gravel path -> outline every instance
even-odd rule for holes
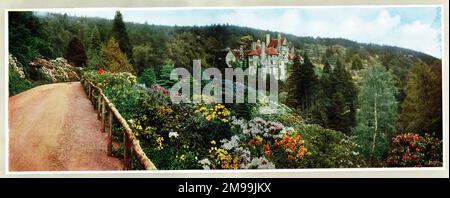
[[[79,82],[62,83],[43,85],[9,98],[9,171],[71,171],[94,170],[121,170],[122,164],[120,160],[116,158],[107,156],[107,133],[100,132],[101,122],[97,120],[97,114]]]

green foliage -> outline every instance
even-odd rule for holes
[[[361,57],[357,54],[354,54],[351,59],[352,69],[353,70],[358,70],[363,69],[363,65]]]
[[[9,16],[8,17],[9,52],[15,56],[21,64],[26,66],[28,63],[40,55],[47,55],[49,48],[45,42],[43,30],[40,23],[38,18],[31,12],[25,12],[11,11],[13,12],[8,12]]]
[[[135,74],[134,67],[130,64],[128,59],[125,54],[123,54],[119,47],[119,46],[113,36],[108,42],[107,44],[103,46],[102,51],[106,65],[105,69],[112,72],[128,72],[134,74]]]
[[[429,66],[422,62],[420,62],[415,65],[411,71],[406,90],[406,98],[402,105],[402,110],[400,118],[400,129],[407,131],[416,131],[423,136],[426,133],[434,134],[435,137],[442,138],[442,90],[441,86],[442,81],[440,73],[441,67],[440,65],[435,65]],[[431,70],[435,68],[435,71]]]
[[[9,86],[9,96],[12,96],[27,90],[31,88],[32,86],[31,82],[25,79],[22,79],[19,74],[19,73],[14,70],[13,68],[9,67],[9,82],[8,80]]]
[[[174,67],[172,64],[166,64],[162,66],[159,77],[157,80],[157,84],[158,84],[163,87],[167,89],[171,88],[176,82],[175,80],[171,80],[170,77],[170,75]]]
[[[99,30],[98,29],[96,25],[92,30],[89,45],[88,54],[87,52],[88,60],[87,64],[89,68],[96,69],[100,69],[105,66],[105,62],[103,58],[102,47]]]
[[[324,128],[318,125],[300,124],[296,124],[295,128],[305,141],[305,146],[311,154],[304,163],[307,168],[340,168],[363,167],[366,165],[362,155],[358,151],[360,146],[355,143],[353,139],[340,132]]]
[[[206,60],[207,56],[206,51],[210,46],[202,46],[202,39],[198,36],[197,36],[190,32],[183,32],[170,39],[167,44],[168,54],[169,58],[177,67],[192,68],[192,61],[195,59],[200,59],[202,66],[206,67],[210,66]]]
[[[373,163],[375,159],[379,160],[385,155],[388,149],[388,140],[394,134],[397,117],[397,104],[396,97],[397,91],[395,87],[392,75],[381,65],[375,65],[368,68],[365,72],[362,81],[362,86],[361,91],[358,97],[359,110],[357,114],[357,121],[358,123],[354,130],[354,133],[357,137],[357,142],[361,145],[360,149],[363,155]]]
[[[287,103],[292,107],[298,109],[305,114],[308,114],[309,109],[313,101],[314,89],[316,85],[317,77],[314,71],[314,66],[307,55],[305,53],[304,58],[304,62],[302,63],[298,54],[294,61],[292,73],[289,75],[288,84],[289,82],[288,98]]]
[[[393,167],[442,167],[443,164],[442,159],[442,141],[427,134],[423,136],[417,134],[409,133],[407,134],[401,134],[393,137],[390,150],[386,162],[386,166]]]
[[[328,126],[332,129],[340,131],[349,134],[355,122],[356,106],[357,89],[348,70],[344,66],[341,61],[337,61],[336,65],[331,75],[331,85],[332,89],[325,93],[331,95],[331,111],[329,111],[329,115],[328,119],[329,121]]]
[[[153,68],[146,68],[139,77],[138,80],[138,82],[144,84],[148,87],[150,87],[154,84],[156,83],[156,76],[154,71]],[[136,62],[135,62],[136,64],[138,63]]]
[[[149,64],[154,57],[154,55],[152,47],[151,48],[150,44],[140,44],[142,45],[135,46],[133,49],[133,57],[135,68],[136,73],[139,74],[143,71],[150,66]]]
[[[66,51],[64,55],[64,58],[68,60],[68,62],[72,64],[77,67],[83,67],[86,65],[87,57],[84,47],[81,40],[77,37],[72,38],[72,39],[67,47]]]
[[[122,14],[118,11],[117,10],[113,21],[111,33],[111,37],[115,38],[116,42],[117,41],[121,51],[126,55],[127,59],[132,59],[132,46],[130,43],[125,23],[123,21]]]

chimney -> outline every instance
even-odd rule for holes
[[[252,42],[252,47],[251,45],[252,48],[250,49],[255,50],[256,48],[256,42]]]
[[[261,55],[265,55],[266,47],[266,43],[264,42],[262,42],[261,49]]]
[[[271,41],[270,38],[270,34],[266,34],[266,46],[268,46]]]
[[[277,40],[277,48],[281,47],[281,33],[278,33]]]
[[[241,59],[243,57],[243,53],[244,53],[243,49],[243,45],[240,45],[240,50],[239,48]]]

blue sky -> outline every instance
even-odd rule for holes
[[[413,49],[441,58],[441,7],[425,7],[311,7],[269,8],[265,7],[255,8],[228,8],[188,9],[184,8],[180,9],[171,8],[157,9],[127,9],[121,10],[125,21],[141,23],[168,25],[194,25],[225,24],[225,23],[262,29],[266,30],[279,31],[301,36],[344,38],[360,42],[391,45]],[[71,15],[97,17],[113,19],[115,10],[105,9],[101,10],[95,9],[77,9],[75,10],[58,10],[58,12]]]

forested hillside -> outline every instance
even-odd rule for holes
[[[272,120],[294,127],[296,132],[307,131],[311,133],[302,134],[307,143],[298,147],[302,152],[301,157],[309,153],[302,146],[313,148],[311,161],[296,159],[293,164],[283,164],[282,159],[273,159],[277,167],[328,167],[393,166],[434,166],[438,157],[425,155],[417,161],[413,154],[413,162],[401,158],[406,146],[400,141],[423,141],[423,145],[434,144],[426,149],[438,151],[442,135],[442,97],[441,60],[423,53],[398,47],[359,43],[345,39],[301,37],[281,32],[295,48],[296,58],[289,70],[289,79],[280,83],[280,102],[289,106],[291,112],[271,116],[259,115],[252,105],[211,105],[217,111],[268,127],[275,127],[279,133],[284,127],[272,126]],[[114,20],[98,18],[77,17],[60,14],[23,12],[19,13],[11,12],[9,18],[9,51],[23,65],[27,76],[32,75],[28,64],[39,56],[48,59],[63,57],[74,66],[85,68],[87,77],[104,83],[117,78],[130,78],[121,74],[115,77],[112,73],[128,72],[137,76],[137,81],[153,88],[154,93],[164,92],[174,83],[168,79],[171,69],[178,67],[191,68],[193,59],[201,59],[203,67],[226,68],[225,57],[228,48],[235,49],[250,41],[263,40],[266,34],[275,35],[279,32],[262,30],[225,24],[180,27],[124,22],[121,13],[117,12]],[[115,102],[114,97],[132,101],[121,109],[127,118],[136,121],[135,112],[153,116],[152,122],[161,124],[149,126],[158,137],[143,136],[149,138],[148,144],[160,144],[165,139],[169,139],[175,124],[179,122],[185,129],[193,130],[184,125],[199,121],[176,117],[176,123],[166,123],[164,117],[176,113],[198,112],[200,117],[213,112],[203,112],[205,107],[180,107],[146,101],[139,103],[142,92],[132,92],[133,82],[127,88],[112,86],[107,93]],[[198,137],[231,138],[233,133],[228,124],[231,118],[226,117],[209,120],[206,116],[208,122],[200,124],[194,134],[185,140],[203,146],[193,154],[189,151],[187,155],[204,155],[208,144]],[[174,168],[162,156],[171,154],[178,157],[177,150],[156,150],[148,151],[152,157],[160,160],[160,165]],[[335,148],[350,153],[355,150],[355,160],[340,164],[336,161],[327,161],[331,155],[337,155],[344,159],[346,154],[338,153]],[[144,112],[140,109],[130,110],[131,106],[138,104],[150,105],[145,102],[155,105],[148,108],[156,111]],[[175,168],[192,168],[198,165],[196,161],[189,165],[180,165]],[[272,159],[270,150],[264,147],[267,159]],[[142,128],[139,124],[150,122],[141,120],[135,127]],[[300,142],[298,136],[286,137]],[[10,90],[11,79],[20,82],[20,78],[12,78],[10,73]],[[416,140],[414,135],[408,133],[420,134],[420,138]],[[149,100],[155,96],[144,96]],[[244,137],[251,141],[255,137]],[[256,153],[261,154],[262,146]],[[209,135],[210,130],[217,134]],[[157,111],[162,115],[153,115]],[[392,165],[391,160],[398,162]],[[329,148],[326,143],[333,144]],[[403,160],[401,165],[397,160]],[[393,142],[397,138],[399,143]],[[236,140],[230,139],[228,143]]]

